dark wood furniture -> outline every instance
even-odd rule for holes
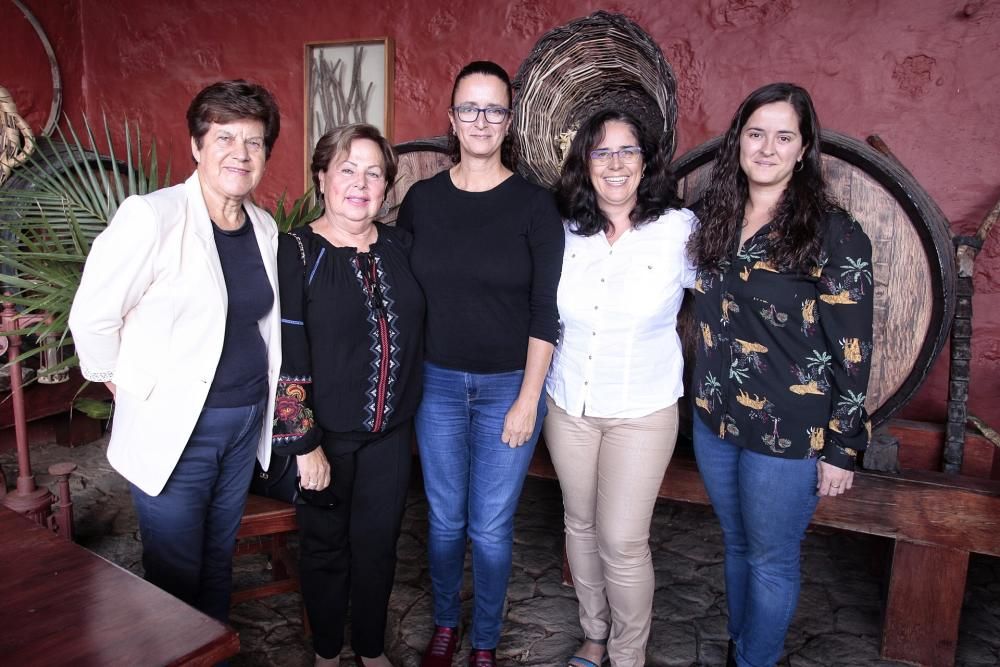
[[[28,441],[35,444],[49,442],[73,446],[85,444],[100,438],[103,433],[102,423],[77,411],[71,413],[73,401],[78,398],[91,398],[97,400],[111,399],[110,393],[102,383],[88,383],[84,389],[85,382],[77,368],[72,368],[69,381],[57,384],[32,383],[24,387],[24,399],[26,411]],[[11,400],[2,400],[0,404],[0,450],[15,447],[13,406]],[[10,391],[4,391],[0,396],[6,398]]]
[[[882,624],[882,658],[938,667],[954,664],[960,618],[970,552],[1000,557],[1000,481],[933,472],[908,470],[899,475],[857,472],[853,489],[843,497],[821,499],[812,524],[891,538],[894,543]],[[708,505],[709,501],[693,458],[680,451],[670,463],[659,493],[659,498]],[[547,479],[557,479],[545,445],[539,443],[528,474]]]
[[[295,561],[289,552],[287,542],[288,535],[298,531],[294,505],[250,493],[237,536],[236,556],[260,553],[266,553],[270,559],[272,578],[268,583],[235,590],[232,595],[232,605],[250,600],[298,590],[299,585]]]
[[[142,579],[78,545],[56,535],[0,505],[0,662],[9,665],[43,664],[84,666],[129,665],[212,665],[239,652],[239,638],[232,629],[198,611]]]

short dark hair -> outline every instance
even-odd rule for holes
[[[508,98],[508,107],[513,107],[513,91],[510,77],[504,68],[493,61],[472,61],[461,69],[454,81],[449,106],[454,106],[457,89],[461,81],[470,75],[479,74],[496,77],[505,85]],[[509,132],[505,137],[501,146],[501,161],[504,166],[513,171],[516,167],[517,161],[516,140],[513,132]],[[461,155],[460,146],[457,136],[449,125],[448,132],[448,153],[453,163],[460,163]]]
[[[361,139],[371,140],[378,145],[383,159],[383,168],[386,184],[386,195],[393,186],[398,168],[397,156],[391,144],[374,125],[358,123],[340,126],[325,133],[318,141],[312,156],[310,168],[317,200],[322,204],[323,199],[320,193],[320,181],[319,172],[327,170],[332,160],[341,153],[349,153],[353,141]]]
[[[625,110],[605,109],[592,114],[578,130],[572,141],[556,190],[556,198],[562,217],[573,222],[570,230],[582,236],[590,236],[609,229],[613,225],[599,208],[590,173],[590,152],[604,137],[606,123],[616,121],[624,123],[630,127],[642,150],[644,170],[637,192],[637,202],[629,216],[635,229],[660,216],[668,209],[680,208],[682,204],[677,194],[676,181],[666,160],[662,146],[652,131],[633,114]]]
[[[191,102],[187,111],[187,120],[190,136],[194,139],[197,146],[201,148],[204,137],[213,123],[223,124],[246,119],[262,121],[264,128],[265,158],[269,157],[280,131],[280,112],[274,96],[262,86],[239,79],[213,83],[200,91]]]
[[[789,102],[797,115],[804,153],[800,165],[795,168],[774,212],[771,237],[773,241],[770,259],[780,269],[809,271],[818,260],[823,234],[821,224],[824,214],[838,208],[828,191],[822,171],[819,121],[809,93],[803,88],[791,83],[779,82],[765,85],[753,91],[739,106],[719,147],[708,186],[702,196],[699,212],[699,225],[689,240],[688,253],[700,268],[718,269],[728,261],[741,231],[749,188],[748,180],[740,165],[740,137],[746,124],[755,111],[765,105],[778,102]]]

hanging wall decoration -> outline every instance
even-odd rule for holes
[[[363,40],[306,43],[305,48],[305,143],[307,187],[310,183],[308,161],[319,138],[329,130],[345,124],[363,122],[375,125],[390,141],[392,132],[393,70],[393,45],[389,37]]]

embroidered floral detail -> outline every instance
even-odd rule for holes
[[[295,442],[306,436],[315,425],[314,411],[306,405],[307,387],[312,382],[311,377],[291,377],[283,376],[279,378],[276,395],[274,413],[272,443],[276,445],[287,445]]]

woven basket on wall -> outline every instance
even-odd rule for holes
[[[520,170],[525,177],[546,187],[552,187],[558,179],[564,155],[576,130],[594,112],[607,108],[630,110],[650,127],[663,129],[662,141],[669,163],[674,151],[677,110],[675,77],[658,44],[635,23],[623,15],[599,11],[592,15],[572,21],[545,34],[520,66],[513,82],[515,96],[513,128],[520,146]]]

